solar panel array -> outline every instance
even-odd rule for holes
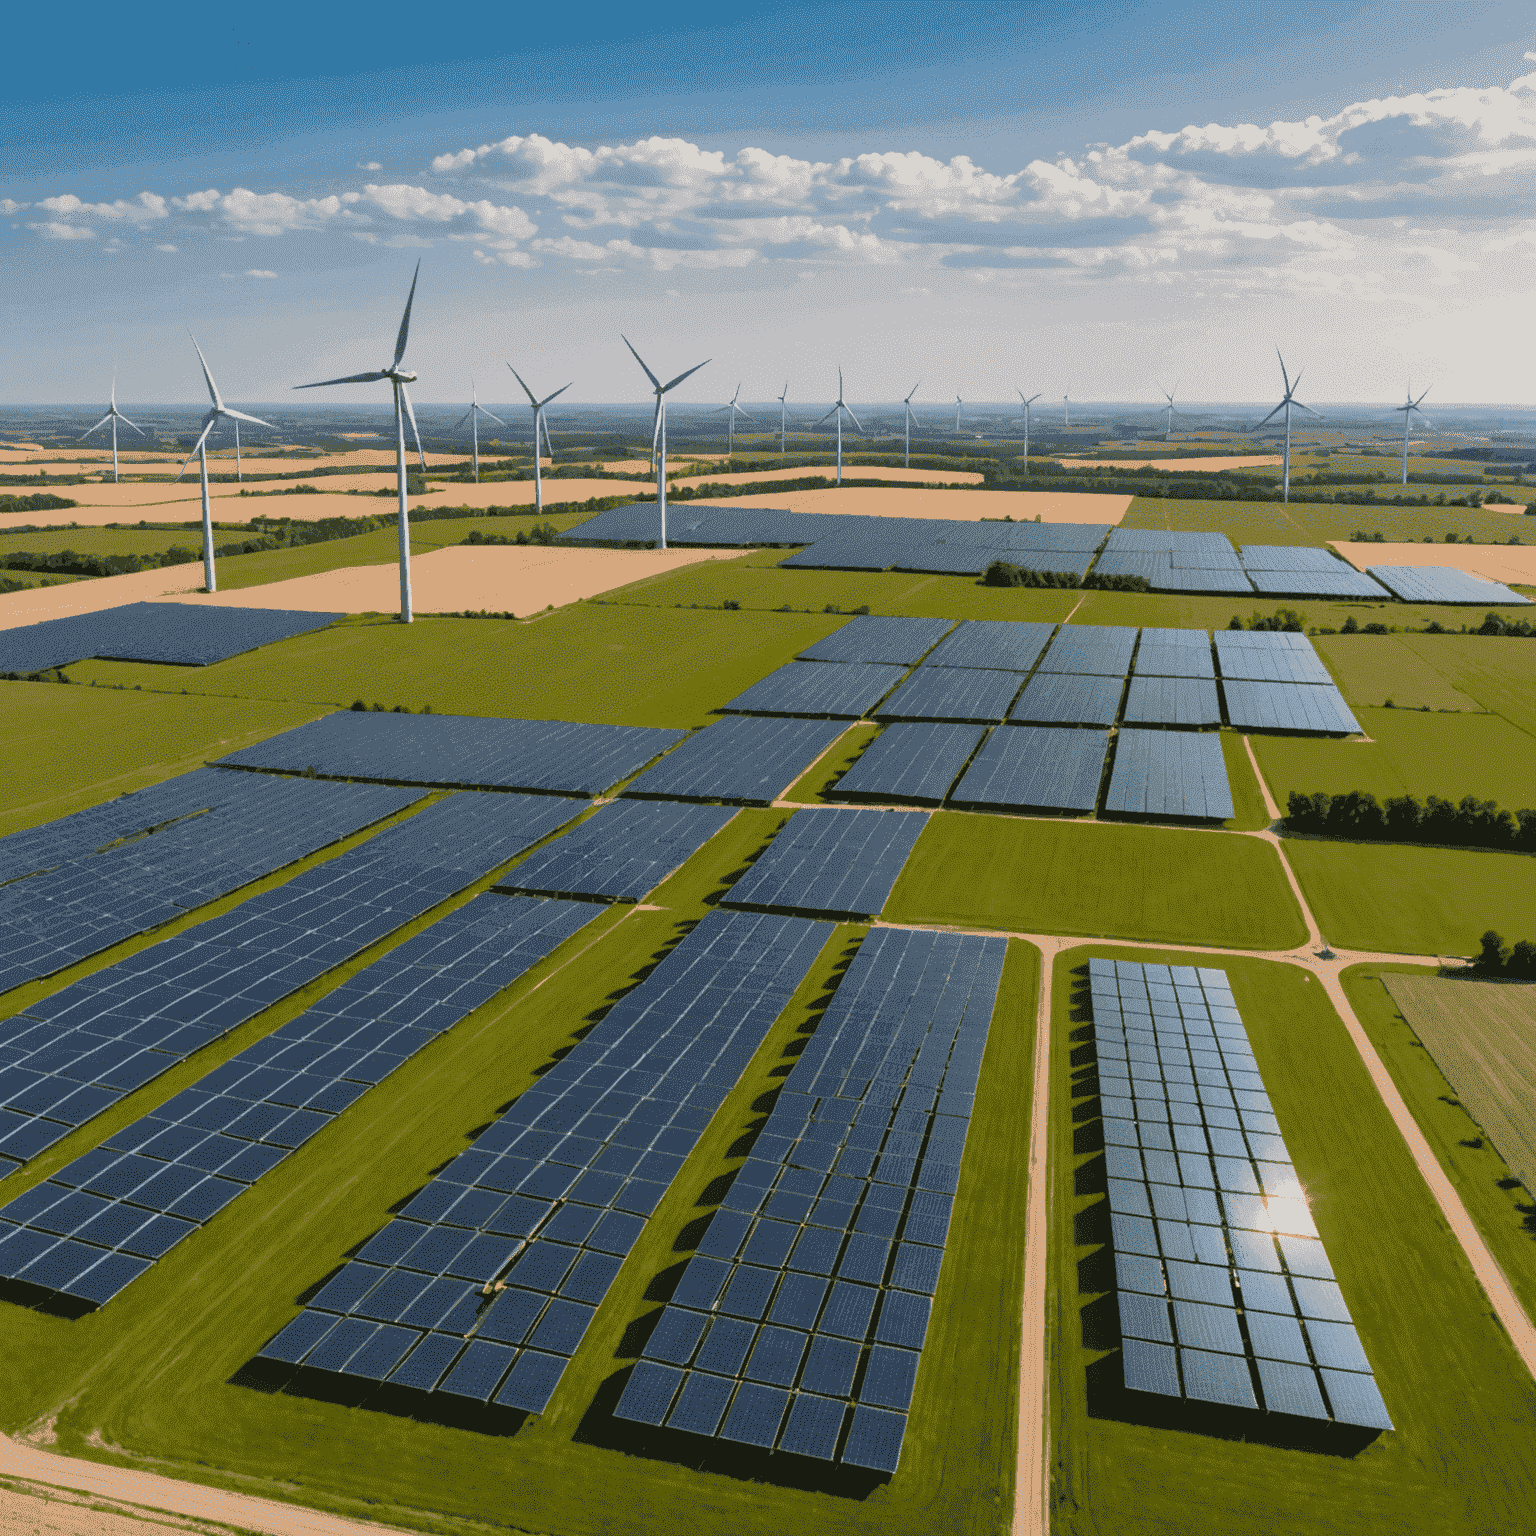
[[[924,661],[925,666],[936,667],[995,669],[1027,672],[1034,666],[1055,628],[1053,624],[1038,622],[966,620],[959,624]]]
[[[878,915],[928,819],[924,813],[837,808],[796,811],[749,870],[729,889],[726,904],[854,918]]]
[[[950,619],[859,616],[800,653],[800,659],[844,663],[851,662],[911,664],[916,662],[945,636],[954,623]]]
[[[1127,728],[1118,732],[1114,765],[1105,803],[1108,812],[1225,820],[1235,815],[1220,737],[1212,733]],[[1146,680],[1210,688],[1214,694],[1214,684],[1182,680]]]
[[[593,1315],[660,1199],[833,931],[826,923],[713,911],[503,1116],[364,1246],[260,1353],[261,1358],[510,1408],[542,1413]]]
[[[30,1004],[17,1016],[0,1021],[0,1171],[26,1162],[140,1086],[512,858],[572,817],[575,804],[547,797],[465,793],[450,796],[371,840],[235,907]]]
[[[905,666],[851,662],[833,666],[815,661],[790,661],[719,708],[725,711],[854,719],[863,715],[905,677]]]
[[[500,889],[540,895],[592,897],[616,901],[639,901],[727,824],[737,812],[730,807],[645,800],[618,800],[602,807],[592,817],[535,853],[509,873]]]
[[[1042,672],[1034,676],[1011,711],[1010,718],[1015,721],[1057,724],[1110,725],[1115,723],[1124,687],[1122,677]]]
[[[1312,546],[1280,546],[1246,545],[1241,548],[1240,555],[1244,567],[1250,574],[1262,571],[1291,572],[1331,572],[1343,565],[1345,570],[1353,570],[1328,549]]]
[[[1271,683],[1228,679],[1223,685],[1229,722],[1236,728],[1345,734],[1357,733],[1362,729],[1339,690],[1331,684]]]
[[[1125,1384],[1142,1392],[1380,1429],[1393,1427],[1313,1221],[1226,978],[1221,970],[1092,960],[1089,969]]]
[[[320,775],[439,785],[482,787],[595,795],[628,777],[687,734],[681,730],[476,717],[343,711],[328,715],[220,760],[230,766],[301,772],[312,765]]]
[[[1138,631],[1132,627],[1082,625],[1063,625],[1042,659],[1039,671],[1053,673],[1082,673],[1124,678],[1129,672]]]
[[[894,570],[948,574],[980,575],[993,563],[999,561],[1030,571],[1073,573],[1081,577],[1086,576],[1093,560],[1092,552],[1070,552],[1032,549],[1028,547],[987,547],[947,542],[905,546],[894,563]]]
[[[1129,724],[1162,724],[1182,726],[1221,725],[1222,718],[1215,680],[1200,678],[1137,675],[1131,681],[1125,704],[1124,719]]]
[[[865,939],[822,1022],[785,1084],[770,1117],[663,1313],[614,1411],[621,1418],[885,1472],[896,1471],[942,1263],[967,1131],[1006,948],[1005,939],[877,929]]]
[[[1338,561],[1332,561],[1333,570],[1249,570],[1248,575],[1255,591],[1266,595],[1388,601],[1393,595],[1368,576],[1354,570]]]
[[[1218,533],[1114,529],[1094,569],[1101,575],[1143,575],[1155,590],[1212,593],[1247,593],[1253,591],[1235,551],[1225,536]]]
[[[1526,605],[1531,601],[1503,584],[1478,577],[1451,567],[1372,566],[1367,573],[1404,601],[1419,603]]]
[[[765,805],[777,798],[807,770],[847,728],[841,724],[817,720],[744,716],[723,719],[692,735],[628,786],[626,796],[729,801],[733,803]]]
[[[0,672],[31,673],[91,658],[202,666],[335,623],[342,614],[209,606],[176,602],[141,602],[90,613],[49,620],[0,632]]]
[[[101,1305],[327,1125],[372,1087],[555,949],[596,914],[591,905],[485,895],[480,896],[347,980],[316,1005],[32,1189],[0,1209],[0,1275]]]
[[[1107,731],[1054,729],[1031,726],[994,730],[953,792],[952,803],[980,807],[1091,811],[1096,803],[1109,739]]]
[[[1141,633],[1133,667],[1137,674],[1169,677],[1214,678],[1215,674],[1209,633],[1202,629],[1143,628]]]
[[[963,722],[991,722],[1003,720],[1024,682],[1024,672],[961,668],[919,667],[875,712],[878,719],[924,719]]]
[[[150,800],[161,807],[185,804],[184,793],[202,804],[155,833],[97,851],[78,848],[79,827],[32,841],[33,850],[76,844],[76,851],[49,869],[0,887],[0,991],[46,976],[125,939],[161,925],[349,835],[421,798],[421,792],[209,771],[194,776],[198,782]]]
[[[828,793],[835,798],[862,798],[936,804],[942,802],[986,732],[980,725],[914,724],[893,724],[882,732]]]
[[[1332,684],[1332,677],[1307,637],[1299,633],[1221,630],[1215,633],[1216,650],[1222,678],[1275,682]]]

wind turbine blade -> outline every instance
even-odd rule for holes
[[[200,348],[189,330],[189,335],[194,342],[194,347],[197,351],[211,399],[215,409],[223,409],[223,403]]]
[[[120,412],[116,412],[118,419],[141,435],[145,435],[142,429],[133,423]]]
[[[553,392],[542,401],[536,402],[540,409],[541,409],[572,386],[569,382],[568,384]]]
[[[904,404],[909,402],[915,395],[920,387],[922,380],[920,379],[913,387],[908,396],[904,400]]]
[[[509,369],[517,380],[526,393],[531,405],[537,407],[539,403],[531,390],[512,367],[509,363],[508,365]]]
[[[743,408],[734,405],[734,409],[738,415],[748,420],[754,420],[755,418]]]
[[[418,261],[398,334],[394,360],[391,368],[398,369],[406,349],[415,289],[419,277],[420,259]]]
[[[1298,409],[1305,411],[1323,420],[1322,414],[1305,405],[1298,401],[1292,399],[1291,404]]]
[[[707,364],[711,359],[706,359],[705,361],[681,374],[662,387],[664,393],[668,392]]]
[[[373,371],[364,373],[294,386],[295,389],[304,389],[354,383],[375,382],[389,378],[388,373],[381,371]]]
[[[653,415],[653,426],[652,455],[654,456],[658,447],[661,419],[661,403],[658,395]]]
[[[273,430],[277,430],[272,424],[238,411],[225,407],[217,414],[263,426]]]
[[[1265,424],[1282,410],[1285,406],[1286,402],[1282,401],[1264,418],[1256,425],[1260,427]]]
[[[482,414],[501,425],[507,424],[502,419],[496,416],[486,408],[476,406],[471,409],[477,409]]]
[[[1041,397],[1043,392],[1038,392],[1035,396],[1026,401],[1026,404],[1032,404]]]
[[[1413,404],[1414,409],[1418,409],[1418,408],[1422,401],[1430,391],[1433,386],[1432,386],[1424,391]]]
[[[621,333],[621,338],[650,380],[655,390],[662,391],[662,386],[660,382],[640,357],[635,349]]]
[[[842,407],[859,430],[864,431],[860,422],[850,408],[845,405]]]
[[[835,406],[813,425],[818,426],[830,419],[842,408],[840,404]]]
[[[205,442],[217,418],[216,413],[210,412],[206,419],[202,434],[176,476],[174,481],[178,481],[188,466],[197,455]]]
[[[421,446],[421,442],[412,404],[406,386],[401,383],[400,388],[402,400],[411,424],[412,434],[421,464],[422,469],[425,470],[424,453]]]
[[[105,416],[86,432],[81,434],[81,441],[112,420],[114,412],[110,412]]]
[[[1293,388],[1281,355],[1277,346],[1276,350],[1278,359],[1281,367],[1286,392],[1288,395]]]
[[[454,433],[473,417],[475,413],[475,407],[472,406],[459,421],[454,424],[449,430]]]

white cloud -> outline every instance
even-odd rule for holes
[[[119,200],[112,203],[86,203],[73,194],[64,194],[42,200],[35,206],[65,219],[78,216],[113,220],[125,220],[135,223],[150,222],[167,217],[166,199],[145,190],[133,201]]]
[[[176,197],[171,200],[175,207],[183,211],[199,212],[208,211],[218,206],[221,196],[217,189],[210,189],[200,192],[195,192],[184,197]]]
[[[364,162],[360,161],[356,163],[356,168],[360,170],[372,172],[382,169],[381,162],[373,161]]]
[[[28,224],[28,227],[38,232],[46,239],[59,240],[70,240],[93,239],[97,236],[95,231],[87,227],[74,225],[62,222],[55,221]]]
[[[275,271],[260,269],[247,269],[244,275],[248,277],[259,279],[274,279],[278,276]]]
[[[156,245],[155,249],[162,252],[169,253],[176,253],[179,248],[174,244],[164,243]]]
[[[31,205],[15,201],[7,197],[0,200],[0,213],[8,217]]]

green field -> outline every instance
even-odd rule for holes
[[[1469,1536],[1524,1529],[1536,1492],[1531,1461],[1514,1451],[1536,1433],[1536,1406],[1525,1371],[1496,1323],[1321,986],[1297,967],[1214,955],[1206,962],[1227,971],[1286,1140],[1396,1428],[1354,1453],[1333,1455],[1181,1430],[1171,1404],[1167,1427],[1128,1422],[1109,1395],[1088,1397],[1088,1375],[1115,1342],[1113,1309],[1107,1306],[1100,1194],[1080,1192],[1102,1186],[1093,1125],[1074,1122],[1071,1075],[1085,1030],[1071,1009],[1071,984],[1093,956],[1188,965],[1190,955],[1083,947],[1059,954],[1054,965],[1053,1150],[1056,1230],[1065,1233],[1070,1215],[1079,1242],[1062,1241],[1053,1252],[1049,1316],[1052,1529],[1061,1536],[1171,1536],[1177,1532],[1242,1532],[1260,1536],[1312,1536],[1323,1531],[1416,1532]]]
[[[1323,545],[1331,541],[1349,541],[1355,532],[1382,532],[1385,542],[1441,542],[1448,531],[1481,543],[1505,543],[1518,536],[1529,541],[1536,532],[1513,515],[1465,507],[1407,507],[1256,502],[1203,501],[1143,496],[1135,498],[1121,522],[1121,527],[1223,532],[1236,544]],[[1409,486],[1406,494],[1463,495],[1474,486]],[[1404,488],[1375,485],[1377,496],[1391,496]],[[1327,495],[1347,488],[1333,486],[1317,488]]]
[[[1475,955],[1481,933],[1492,927],[1511,939],[1536,935],[1536,881],[1530,856],[1492,851],[1286,838],[1284,850],[1326,939],[1342,947],[1382,954]]]
[[[1404,636],[1401,643],[1445,677],[1449,684],[1477,700],[1483,708],[1500,715],[1529,736],[1536,737],[1536,640],[1468,635]]]
[[[940,811],[931,816],[885,907],[884,916],[893,923],[950,925],[1021,933],[1063,933],[1242,948],[1285,949],[1305,942],[1306,930],[1273,847],[1259,839],[1210,831],[1029,819]]]
[[[1464,712],[1477,712],[1482,708],[1477,701],[1453,686],[1438,669],[1411,647],[1406,636],[1357,634],[1315,637],[1314,643],[1347,699],[1356,708],[1382,705],[1390,698],[1398,709]]]
[[[1262,830],[1270,827],[1272,819],[1264,802],[1263,793],[1248,756],[1242,734],[1232,729],[1224,729],[1219,733],[1234,806],[1234,817],[1223,823],[1225,827],[1238,830]]]

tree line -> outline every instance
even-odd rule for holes
[[[1084,577],[1073,571],[1040,571],[1022,567],[998,559],[987,566],[981,584],[997,587],[1072,589],[1086,589],[1128,592],[1151,592],[1151,583],[1146,577],[1135,575],[1110,575],[1097,573]]]
[[[1472,960],[1472,969],[1480,975],[1493,975],[1524,979],[1536,979],[1536,943],[1531,940],[1517,941],[1512,948],[1506,945],[1501,935],[1492,929],[1481,935],[1479,955]]]
[[[1457,804],[1430,794],[1422,804],[1411,795],[1389,798],[1383,806],[1371,792],[1355,790],[1340,794],[1291,792],[1287,801],[1286,830],[1358,840],[1412,842],[1536,853],[1536,809],[1502,810],[1493,800],[1481,801],[1468,794]]]

